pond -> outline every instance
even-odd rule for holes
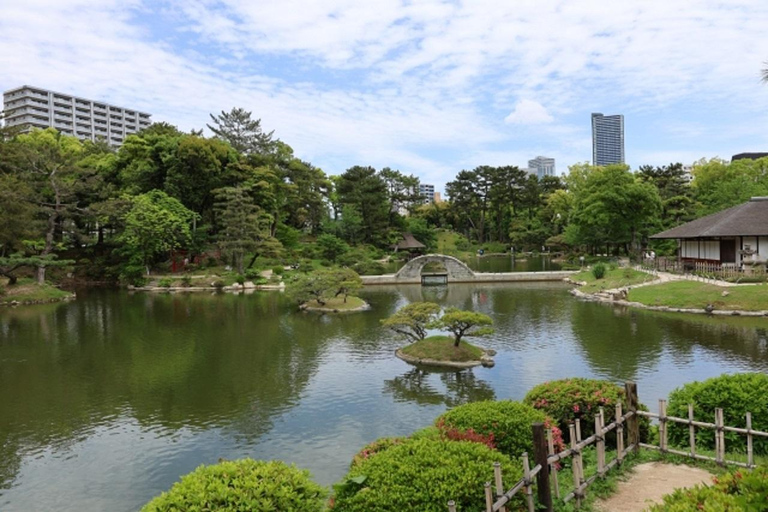
[[[310,469],[317,481],[327,485],[344,475],[352,455],[368,442],[381,436],[404,435],[429,424],[446,408],[478,399],[521,399],[534,384],[574,375],[637,381],[641,399],[654,409],[656,400],[685,382],[735,371],[768,371],[767,321],[762,319],[693,317],[623,309],[574,300],[562,283],[531,284],[374,287],[362,291],[373,310],[342,317],[295,312],[280,292],[263,292],[250,295],[208,294],[131,294],[120,291],[86,291],[73,303],[0,310],[0,504],[0,511],[15,512],[36,510],[129,512],[134,510],[200,464],[241,457],[285,460]],[[379,321],[409,301],[426,300],[487,313],[495,319],[497,333],[478,344],[497,350],[496,367],[461,371],[429,372],[410,367],[392,354],[401,343],[380,327]]]

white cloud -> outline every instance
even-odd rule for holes
[[[3,5],[0,21],[0,87],[6,89],[28,83],[142,109],[186,129],[203,127],[209,113],[241,105],[263,119],[263,125],[294,147],[298,155],[334,173],[357,163],[396,167],[444,183],[444,175],[487,162],[469,160],[485,154],[519,159],[505,163],[521,165],[538,153],[557,157],[559,170],[567,167],[570,158],[589,159],[589,112],[625,113],[628,155],[673,155],[679,145],[681,158],[701,150],[702,157],[719,144],[718,133],[739,134],[717,151],[768,145],[768,135],[754,127],[764,127],[768,110],[768,90],[757,77],[768,55],[768,38],[763,37],[768,4],[761,0],[697,0],[625,2],[546,0],[447,2],[440,0],[307,1],[169,0],[159,4],[148,0],[30,0]],[[659,127],[668,119],[683,127],[689,117],[704,112],[694,123],[705,128],[668,137]],[[535,127],[513,131],[500,120],[509,111],[506,123]],[[644,116],[655,123],[641,124]]]
[[[547,112],[546,108],[536,101],[526,99],[522,99],[516,104],[514,110],[503,120],[508,124],[521,124],[523,125],[548,123],[553,121],[553,117]]]

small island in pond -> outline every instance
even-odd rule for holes
[[[295,276],[287,283],[287,294],[298,303],[301,310],[337,313],[364,311],[371,307],[362,299],[352,294],[362,287],[362,281],[356,272],[348,268],[329,268],[318,270],[308,273]]]
[[[495,355],[495,351],[483,349],[461,339],[467,336],[484,336],[493,333],[491,318],[484,314],[450,308],[438,317],[441,310],[439,305],[428,302],[416,302],[403,307],[392,316],[382,321],[384,326],[414,342],[396,351],[397,357],[411,364],[463,368],[482,365],[489,367],[495,366],[491,356]],[[452,335],[439,335],[427,336],[428,329],[437,329],[449,331]]]

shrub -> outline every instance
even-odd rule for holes
[[[468,440],[488,445],[511,457],[518,457],[524,452],[532,453],[533,446],[531,424],[542,421],[549,427],[554,427],[553,436],[559,444],[559,448],[564,448],[560,431],[545,414],[524,403],[507,400],[501,401],[483,401],[470,403],[453,408],[437,418],[436,425],[445,438],[457,440]]]
[[[663,498],[663,503],[650,508],[649,512],[698,512],[702,510],[740,512],[763,511],[768,503],[768,468],[763,466],[750,471],[737,470],[713,479],[714,484],[710,486],[699,485],[692,488],[676,490]]]
[[[361,275],[381,275],[386,273],[386,268],[381,262],[375,261],[369,259],[367,260],[363,260],[353,264],[351,268]]]
[[[244,275],[237,275],[235,278],[235,282],[238,284],[242,285],[245,283],[246,279]]]
[[[252,280],[260,278],[260,271],[257,269],[251,268],[244,270],[244,275],[247,279]]]
[[[191,276],[186,275],[181,278],[181,285],[186,288],[190,287],[192,283]]]
[[[445,512],[448,500],[455,500],[458,510],[481,510],[484,506],[483,483],[493,480],[493,462],[501,463],[506,481],[513,482],[521,478],[520,464],[503,454],[477,443],[422,439],[410,439],[387,449],[353,467],[341,484],[335,486],[336,493],[332,509],[336,512],[353,512],[417,510],[424,512]],[[522,505],[522,497],[519,493],[510,509]]]
[[[298,512],[319,512],[324,509],[325,489],[311,481],[308,471],[295,468],[279,461],[256,461],[249,458],[235,461],[225,461],[215,465],[201,466],[191,473],[186,475],[168,491],[155,498],[142,508],[141,512],[158,512],[186,510],[242,511],[240,510],[263,511],[288,510]]]
[[[218,289],[220,289],[226,286],[226,283],[222,280],[217,280],[212,283],[212,286]]]
[[[385,437],[376,440],[366,445],[356,454],[353,457],[350,467],[354,467],[373,456],[384,451],[384,450],[405,442],[407,438],[401,437]]]
[[[603,263],[597,263],[592,267],[591,271],[596,280],[597,279],[603,279],[606,273],[607,268],[605,264]]]
[[[724,425],[744,428],[746,412],[752,412],[752,429],[768,431],[768,375],[760,373],[741,373],[743,374],[724,375],[699,382],[689,383],[675,390],[670,394],[667,412],[670,416],[688,418],[688,404],[693,404],[695,418],[700,421],[713,422],[716,408],[723,408]],[[669,423],[669,441],[679,446],[689,446],[689,430],[686,425]],[[745,436],[731,432],[725,432],[726,444],[729,451],[744,451],[746,447]],[[696,428],[696,444],[702,448],[714,448],[713,430]],[[755,436],[753,440],[754,452],[758,454],[768,454],[768,439]]]
[[[625,414],[627,409],[624,389],[619,386],[608,381],[582,378],[571,378],[547,382],[536,386],[529,391],[523,401],[536,409],[540,410],[553,419],[562,430],[567,432],[569,424],[580,418],[582,438],[588,437],[594,433],[594,416],[599,413],[600,407],[604,407],[606,424],[610,423],[615,415],[615,406],[620,400]],[[649,419],[640,417],[640,432],[641,440],[648,440],[650,424]],[[648,410],[641,403],[640,410]],[[611,441],[613,434],[607,438]]]
[[[169,288],[171,287],[173,283],[173,279],[168,277],[165,277],[158,280],[158,286],[165,288]]]
[[[282,275],[284,272],[284,267],[282,266],[276,266],[272,268],[273,275]]]

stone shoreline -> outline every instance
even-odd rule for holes
[[[59,298],[55,298],[32,300],[18,300],[4,301],[0,302],[0,306],[12,307],[29,305],[33,305],[50,304],[54,303],[71,301],[76,299],[76,293],[71,293],[70,295],[63,297]]]
[[[130,285],[126,288],[130,291],[153,292],[182,292],[221,291],[231,292],[265,290],[282,290],[286,287],[282,281],[278,284],[257,285],[251,282],[245,282],[243,285],[237,284],[221,287],[217,287],[212,285],[208,286],[191,286],[187,287],[177,286],[170,287],[150,286],[137,287]]]
[[[364,300],[362,305],[356,308],[349,309],[345,309],[341,310],[336,308],[320,307],[310,307],[303,304],[299,307],[303,311],[317,312],[332,313],[349,313],[365,311],[370,310],[371,306],[366,302]]]

